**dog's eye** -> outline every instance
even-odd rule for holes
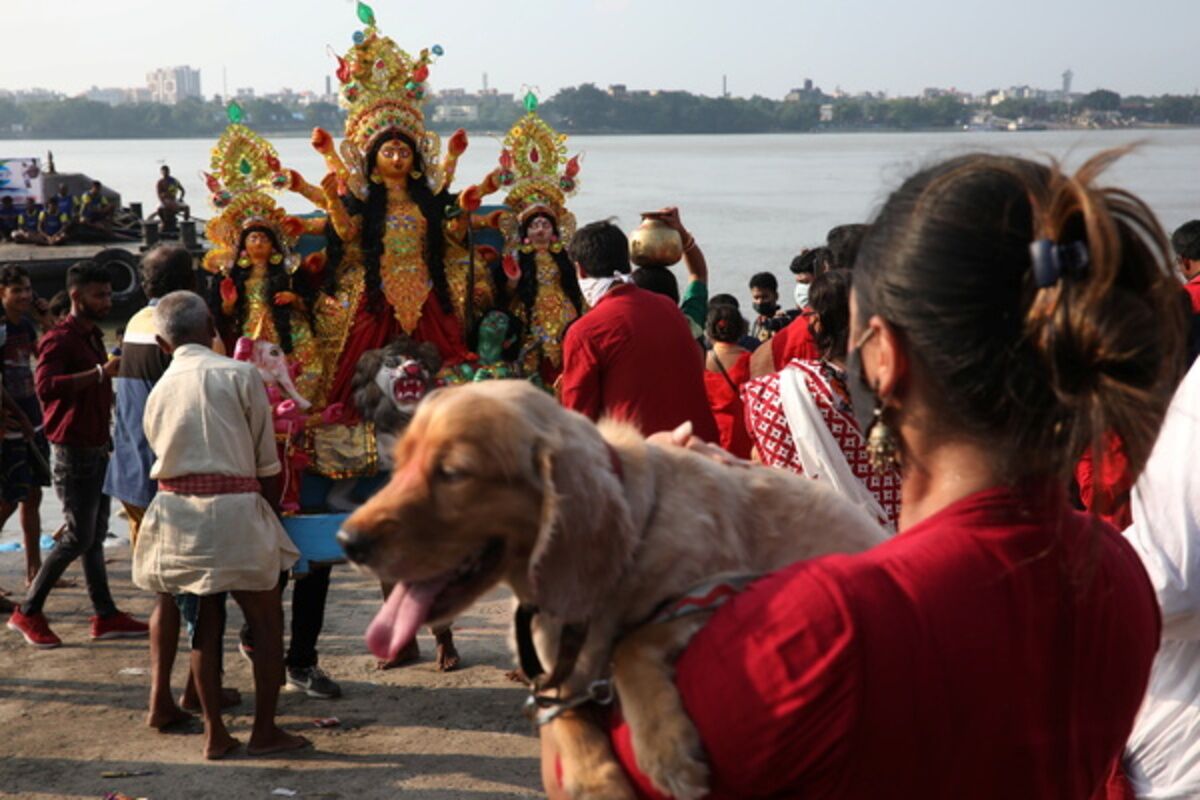
[[[459,481],[465,478],[466,474],[463,470],[452,467],[445,464],[440,464],[436,469],[435,474],[437,479],[442,482],[451,483]]]

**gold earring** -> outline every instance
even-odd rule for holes
[[[410,177],[414,180],[419,180],[422,176],[423,173],[419,170],[415,169],[410,172]]]
[[[879,474],[899,468],[899,441],[892,429],[888,427],[883,418],[883,412],[882,401],[878,401],[874,410],[874,417],[868,433],[866,448],[869,463],[873,472]]]
[[[371,182],[377,184],[383,184],[383,179],[378,173],[373,173],[370,178]]]

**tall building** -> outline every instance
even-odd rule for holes
[[[147,82],[153,102],[174,105],[187,97],[201,98],[200,71],[187,66],[179,66],[168,68],[161,68],[147,74]]]

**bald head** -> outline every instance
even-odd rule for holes
[[[154,319],[159,338],[172,350],[186,344],[201,344],[207,346],[212,342],[214,330],[210,312],[204,300],[194,292],[181,290],[172,292],[161,298],[154,309]]]

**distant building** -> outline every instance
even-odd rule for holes
[[[434,122],[444,122],[463,123],[479,121],[480,111],[478,104],[456,103],[441,103],[435,107],[432,118]]]
[[[152,101],[169,105],[175,105],[187,98],[201,98],[200,71],[187,66],[179,66],[167,68],[161,68],[147,74],[147,83],[151,93]]]
[[[77,96],[81,98],[114,106],[123,105],[131,102],[129,89],[113,87],[107,88],[101,88],[94,86]]]
[[[820,99],[824,95],[819,87],[815,87],[812,79],[806,78],[803,82],[802,87],[792,89],[785,95],[784,102],[800,102],[805,100]]]
[[[235,90],[235,97],[239,99],[255,99],[255,90],[251,87],[246,88],[239,88]]]
[[[627,93],[627,86],[624,84],[613,84],[608,87],[607,92],[611,97],[624,97]]]
[[[834,108],[833,104],[822,104],[819,109],[819,123],[832,123],[834,119]]]

